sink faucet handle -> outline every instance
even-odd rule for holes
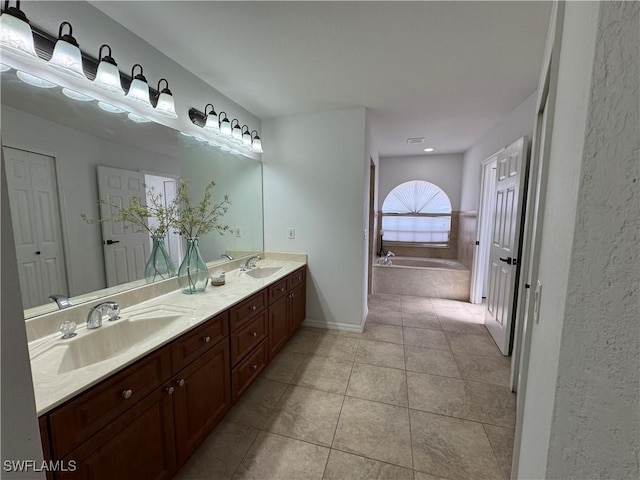
[[[107,308],[109,308],[109,321],[113,321],[121,319],[120,314],[120,308],[118,303],[116,302],[107,302]]]

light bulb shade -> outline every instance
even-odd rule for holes
[[[258,153],[263,153],[262,145],[260,137],[257,137],[256,135],[252,141],[252,149]]]
[[[207,115],[205,124],[203,128],[208,131],[215,132],[217,132],[216,133],[220,131],[220,126],[218,118],[218,116],[215,112],[214,110]]]
[[[224,117],[224,119],[220,121],[220,130],[223,135],[227,136],[231,136],[232,132],[231,125],[228,119]]]
[[[241,130],[239,126],[235,126],[232,131],[232,137],[237,140],[240,140],[242,136]]]
[[[0,14],[0,46],[3,51],[10,52],[24,58],[29,58],[35,60],[39,60],[35,50],[32,31],[28,22],[10,13],[11,9]]]
[[[117,66],[106,61],[102,60],[98,66],[96,76],[93,82],[93,85],[99,88],[118,94],[124,95],[124,91],[122,88],[120,78],[120,73]]]
[[[250,146],[252,142],[250,133],[247,131],[242,134],[242,143],[247,146]]]
[[[54,48],[53,54],[47,65],[56,70],[65,74],[80,78],[86,78],[82,66],[82,56],[76,40],[72,35],[72,27],[68,22],[64,22],[60,25],[59,32],[59,36]],[[69,33],[63,35],[62,32],[66,25],[69,29]]]
[[[172,95],[168,93],[163,92],[159,95],[157,104],[155,109],[156,113],[165,117],[170,118],[179,118],[175,110],[175,105],[174,100]]]
[[[129,91],[125,97],[141,105],[152,108],[149,97],[149,87],[147,82],[137,78],[134,78],[131,83]]]

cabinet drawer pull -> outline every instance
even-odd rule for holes
[[[254,370],[254,371],[258,369],[258,366],[259,365],[255,364],[251,366],[252,370]]]
[[[205,343],[209,343],[211,341],[211,337],[210,336],[207,336],[203,337],[204,344]]]
[[[251,308],[252,311],[255,311],[257,308],[257,306],[253,305]]]
[[[176,383],[179,387],[183,387],[185,385],[185,381],[184,379],[180,379],[176,381]]]
[[[122,392],[122,397],[126,399],[128,399],[132,396],[133,392],[131,389],[127,389]]]
[[[282,286],[280,289],[281,292],[284,292],[285,290],[284,286],[283,288]]]
[[[295,294],[293,293],[291,293],[291,298],[294,298]]]
[[[171,386],[167,388],[166,389],[167,394],[171,395],[173,394],[175,390],[173,386]]]
[[[255,338],[257,337],[257,332],[253,331],[255,332],[252,332],[252,337]]]

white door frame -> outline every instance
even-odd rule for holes
[[[480,195],[477,225],[478,223],[471,276],[470,303],[475,304],[481,304],[484,291],[484,285],[488,266],[490,235],[493,219],[491,214],[494,197],[490,187],[492,184],[495,189],[495,173],[497,161],[497,153],[481,162],[481,176]],[[493,175],[493,181],[490,180]]]
[[[542,230],[548,172],[549,155],[552,134],[564,12],[564,2],[553,2],[548,33],[538,86],[535,121],[531,149],[531,161],[523,243],[519,295],[516,317],[516,327],[512,360],[512,375],[511,382],[512,390],[517,390],[516,427],[512,463],[511,479],[517,479],[523,423],[524,404],[526,395],[528,364],[530,355],[532,322],[535,304],[530,297],[531,287],[538,277]]]

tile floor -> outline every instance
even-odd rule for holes
[[[370,297],[368,322],[362,334],[301,328],[176,476],[179,480],[243,479],[337,479],[412,479],[416,480],[453,479],[509,479],[515,419],[515,396],[508,389],[510,362],[500,354],[483,325],[483,307],[456,301],[403,296],[375,295]]]

